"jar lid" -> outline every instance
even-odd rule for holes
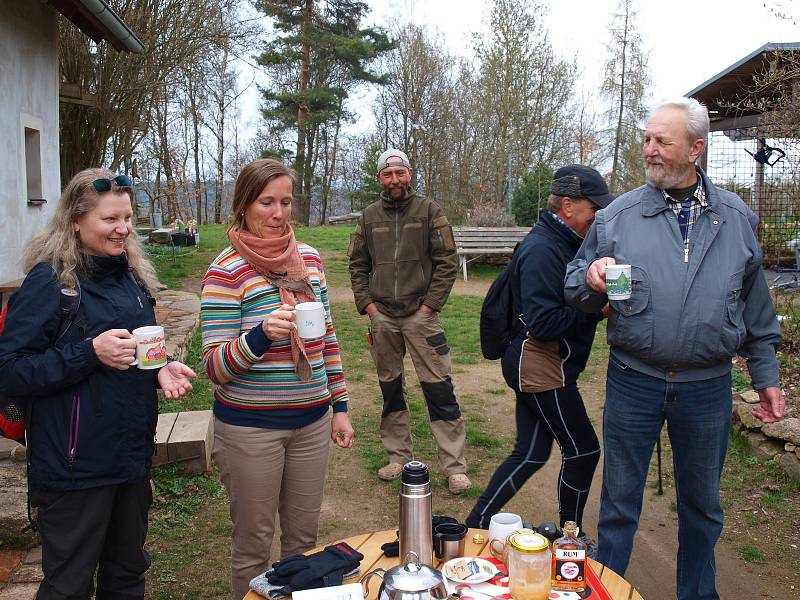
[[[510,543],[513,548],[526,553],[534,553],[542,551],[549,547],[549,542],[545,537],[537,533],[516,533],[511,536]]]

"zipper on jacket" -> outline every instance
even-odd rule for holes
[[[396,302],[397,298],[397,288],[399,276],[397,263],[398,257],[399,235],[398,212],[399,211],[395,210],[395,237],[394,260],[395,275],[394,280],[394,289],[393,298]]]
[[[70,415],[68,444],[67,453],[67,461],[71,471],[76,460],[79,429],[80,403],[80,397],[77,395],[73,395],[72,404]]]

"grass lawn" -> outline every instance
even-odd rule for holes
[[[223,488],[216,472],[209,476],[181,474],[175,467],[162,467],[152,470],[156,490],[148,545],[154,562],[148,577],[148,599],[167,600],[182,598],[222,598],[229,594],[228,573],[219,565],[224,563],[231,533]],[[759,465],[748,451],[746,439],[732,433],[721,492],[727,515],[724,539],[732,543],[742,560],[756,564],[768,559],[766,550],[787,556],[789,570],[799,568],[792,524],[796,524],[800,498],[800,484],[782,475],[773,464]],[[454,369],[457,373],[481,362],[478,328],[481,297],[452,295],[441,315],[454,358]],[[364,340],[369,319],[357,313],[352,301],[333,302],[332,308],[348,381],[363,382],[374,376],[374,367]],[[201,245],[172,260],[171,252],[153,256],[161,279],[171,287],[180,287],[181,280],[199,280],[212,260],[227,243],[224,226],[201,226]],[[353,225],[297,228],[297,237],[322,252],[330,287],[349,287],[347,248]],[[188,362],[200,375],[191,394],[180,401],[162,402],[161,411],[208,409],[212,403],[212,387],[203,374],[200,353],[200,334],[197,330],[191,343]],[[408,386],[409,406],[413,415],[415,448],[420,456],[434,457],[436,452],[421,392],[416,382]],[[479,448],[481,456],[494,465],[506,454],[508,443],[486,432],[480,416],[467,414],[467,441],[469,448]],[[373,472],[385,463],[385,455],[377,435],[359,437],[357,448],[366,470]],[[353,413],[354,427],[359,431],[377,431],[382,400],[375,385],[372,410]],[[607,357],[605,323],[600,323],[589,364],[599,374]],[[470,279],[491,279],[501,270],[498,266],[474,265],[470,267]],[[665,443],[666,486],[671,488],[669,443]],[[505,388],[486,389],[488,396],[505,394]],[[482,490],[475,487],[468,495],[475,496]],[[746,386],[746,380],[736,380],[737,386]]]
[[[225,493],[216,471],[210,475],[186,475],[173,465],[153,468],[153,479],[156,491],[151,518],[149,541],[153,563],[148,577],[149,597],[158,600],[217,597],[228,594],[227,572],[206,573],[201,577],[189,580],[183,575],[216,551],[227,548],[232,528],[226,514],[209,508],[215,505],[224,505]],[[225,225],[205,225],[200,227],[200,247],[181,250],[174,260],[171,249],[149,251],[162,282],[172,288],[180,288],[182,280],[196,281],[203,276],[209,264],[227,244]],[[455,359],[454,369],[460,364],[475,364],[481,360],[477,333],[481,299],[473,296],[452,296],[441,316]],[[369,352],[364,352],[364,336],[369,319],[358,314],[352,302],[335,302],[332,308],[348,381],[363,381],[375,371]],[[324,257],[329,287],[349,287],[348,261],[346,251],[353,225],[334,226],[296,229],[298,239],[315,247]],[[192,392],[179,401],[161,401],[160,412],[209,409],[212,404],[212,386],[205,376],[200,353],[201,339],[198,327],[190,345],[187,362],[198,374]],[[419,455],[435,456],[436,450],[420,388],[416,386],[409,389],[409,406],[415,417],[413,434]],[[482,448],[488,457],[498,459],[505,453],[498,438],[483,432],[477,417],[469,417],[467,424],[468,445]],[[385,458],[378,436],[362,436],[358,447],[367,468],[374,470],[383,465]],[[377,431],[379,419],[373,414],[362,413],[353,416],[356,429],[362,431]],[[494,278],[502,267],[477,265],[470,269],[470,278]],[[383,402],[377,392],[374,401],[378,408]],[[210,515],[217,520],[213,523],[203,522]]]

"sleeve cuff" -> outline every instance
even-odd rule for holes
[[[371,298],[361,300],[356,303],[356,307],[359,314],[366,314],[366,308],[369,304],[373,302]]]
[[[438,313],[443,309],[443,305],[434,300],[430,298],[424,298],[421,304],[426,305],[434,311]]]
[[[251,329],[245,336],[246,343],[253,354],[259,356],[263,355],[270,347],[272,342],[269,338],[267,338],[260,324]]]
[[[84,340],[84,348],[86,353],[87,359],[89,366],[94,367],[101,365],[101,362],[96,353],[93,346],[93,337],[89,337]]]
[[[333,413],[348,412],[348,408],[347,401],[341,401],[334,403],[332,407],[333,409]]]

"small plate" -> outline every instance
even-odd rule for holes
[[[451,581],[459,583],[481,583],[487,581],[496,575],[498,571],[494,564],[487,560],[479,557],[459,557],[450,560],[442,566],[442,573]],[[461,561],[474,561],[480,568],[479,572],[470,576],[465,579],[458,579],[451,571],[451,567]]]

